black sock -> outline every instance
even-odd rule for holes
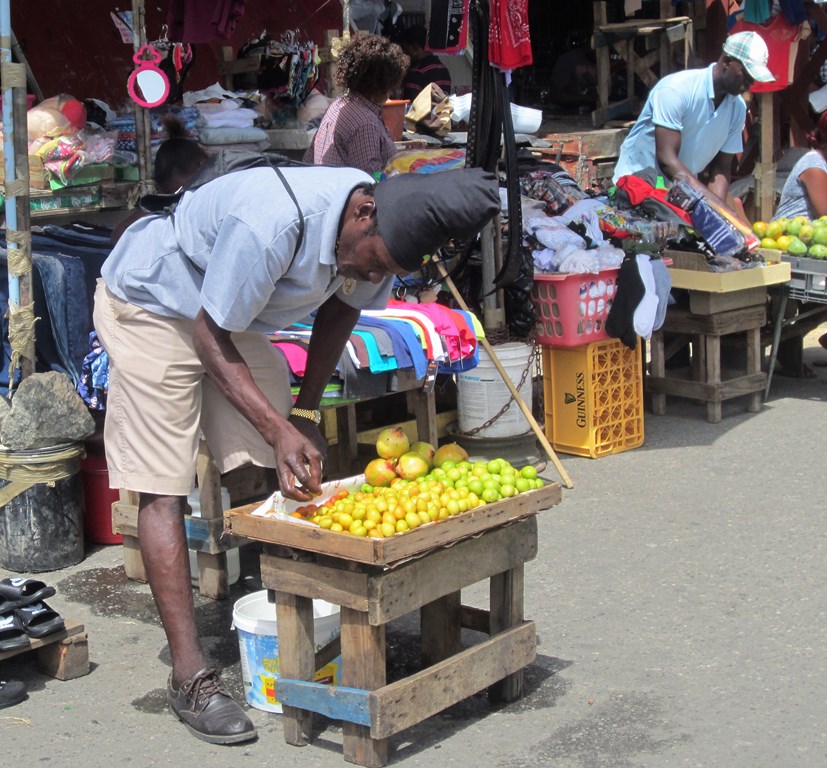
[[[635,310],[645,294],[645,287],[639,272],[635,254],[626,254],[620,268],[616,285],[616,293],[606,321],[605,330],[612,338],[619,338],[629,349],[635,349],[637,345],[637,335],[634,328],[633,318]]]

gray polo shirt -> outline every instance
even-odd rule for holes
[[[194,318],[202,306],[221,328],[230,331],[276,331],[307,316],[335,292],[344,303],[360,309],[380,309],[385,307],[393,282],[393,275],[377,285],[360,281],[348,296],[340,290],[344,279],[336,272],[335,247],[341,215],[352,189],[373,179],[362,171],[346,168],[280,168],[304,215],[304,232],[300,248],[296,249],[299,233],[297,207],[272,168],[260,168],[228,174],[184,195],[172,216],[152,216],[138,220],[126,231],[102,267],[102,277],[111,291],[122,299],[162,316]]]

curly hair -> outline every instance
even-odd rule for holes
[[[369,98],[389,93],[399,86],[410,65],[410,60],[398,45],[381,36],[365,33],[357,33],[347,45],[340,51],[335,77],[336,83],[340,86]]]

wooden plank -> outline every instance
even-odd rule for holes
[[[767,298],[767,288],[762,286],[724,293],[714,293],[699,291],[689,291],[689,306],[691,313],[699,315],[707,315],[730,310],[761,305],[765,303]]]
[[[64,629],[58,632],[53,633],[43,638],[30,638],[30,647],[21,649],[0,652],[0,661],[33,650],[37,650],[53,644],[78,635],[85,632],[85,628],[83,624],[70,619],[64,619]]]
[[[437,523],[423,526],[399,537],[376,540],[382,560],[389,563],[444,545],[469,537],[498,526],[536,513],[560,502],[562,495],[561,487],[555,483],[551,483],[542,488],[486,505]],[[420,532],[429,536],[418,542],[412,537]]]
[[[487,634],[491,634],[490,627],[490,612],[486,610],[470,606],[462,605],[460,611],[460,623],[462,628]]]
[[[426,604],[501,572],[518,566],[534,558],[537,552],[537,519],[533,515],[525,520],[489,531],[485,536],[468,539],[452,548],[434,551],[425,559],[413,561],[373,579],[369,613],[371,624],[384,624]]]
[[[672,307],[667,313],[667,317],[663,327],[664,331],[682,333],[693,335],[711,335],[720,336],[744,331],[765,325],[766,319],[766,310],[763,304],[757,306],[749,307],[706,315],[693,314],[686,310]]]
[[[146,568],[143,560],[137,536],[132,536],[124,533],[122,543],[122,553],[125,573],[128,579],[147,583],[148,579]]]
[[[314,599],[322,599],[333,604],[364,612],[368,611],[368,577],[365,573],[349,571],[341,568],[327,566],[314,562],[298,561],[262,553],[261,558],[261,578],[263,587]]]
[[[225,513],[225,528],[233,534],[244,537],[367,564],[390,565],[439,547],[451,544],[468,537],[549,508],[559,503],[562,498],[562,489],[558,483],[548,483],[544,487],[468,511],[445,520],[421,526],[414,530],[386,539],[371,539],[355,537],[319,528],[250,514],[260,505],[254,504],[232,509]]]
[[[524,617],[524,565],[520,565],[491,577],[489,589],[490,599],[490,630],[493,636],[521,623]],[[514,701],[522,695],[523,675],[520,669],[489,687],[489,697],[492,701],[505,702]]]
[[[451,424],[456,422],[458,411],[456,409],[437,413],[435,417],[435,425],[438,438],[446,437],[449,433],[447,428]],[[357,435],[358,444],[367,445],[374,444],[376,441],[380,432],[387,428],[387,425],[359,431]],[[418,432],[417,423],[415,419],[410,419],[393,425],[401,427],[406,434],[416,439]]]
[[[425,605],[420,608],[421,667],[425,668],[456,654],[460,650],[461,630],[461,592],[455,591]]]
[[[341,637],[343,664],[342,669],[342,682],[344,686],[371,691],[383,687],[386,682],[386,655],[385,626],[373,626],[369,624],[367,614],[347,608],[341,608]],[[363,725],[344,722],[343,727],[343,750],[345,760],[371,768],[380,768],[388,762],[388,744],[386,738],[376,738],[370,729]]]
[[[282,704],[324,715],[328,718],[370,727],[369,692],[361,689],[323,684],[308,681],[284,679],[280,677],[276,681],[277,698]]]
[[[756,373],[725,380],[719,384],[666,377],[647,377],[647,386],[650,392],[671,395],[708,402],[719,402],[755,392],[760,390],[766,385],[766,373]]]
[[[132,537],[137,538],[138,506],[120,500],[112,504],[112,524],[113,532]]]
[[[416,423],[416,434],[418,440],[428,442],[436,447],[438,443],[438,438],[436,422],[436,409],[434,393],[432,389],[425,393],[420,387],[419,389],[406,392],[406,398],[409,410],[414,414]]]
[[[314,631],[313,608],[312,600],[281,592],[276,592],[275,596],[278,631],[280,675],[288,679],[313,680],[315,675]],[[289,744],[301,746],[308,744],[312,736],[312,713],[304,710],[283,706],[283,721],[285,741]]]
[[[229,595],[229,578],[226,551],[215,554],[199,551],[196,556],[199,576],[199,593],[213,599],[226,599]]]
[[[37,661],[39,670],[43,673],[59,680],[71,680],[85,675],[91,672],[88,649],[88,636],[87,632],[82,632],[37,649]]]
[[[386,738],[414,725],[531,664],[536,657],[536,635],[534,622],[527,621],[493,637],[427,669],[370,693],[371,725],[370,733],[375,738]]]

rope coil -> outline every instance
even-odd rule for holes
[[[31,451],[20,452],[19,454],[0,452],[0,480],[8,481],[8,485],[0,489],[0,509],[36,484],[44,484],[53,488],[57,481],[76,475],[80,468],[80,460],[85,453],[82,444],[74,444],[65,449],[49,453],[41,458],[32,455]]]

